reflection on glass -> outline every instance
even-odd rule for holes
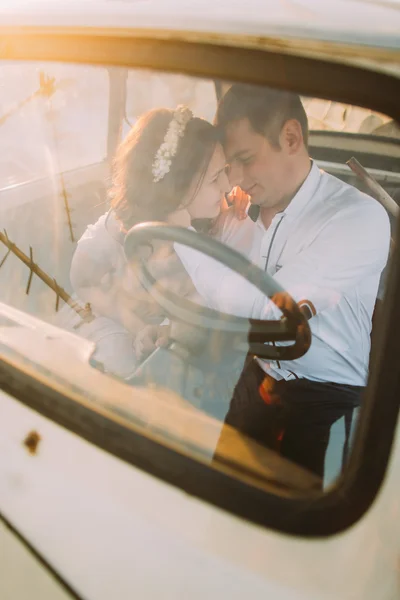
[[[398,130],[389,118],[358,108],[263,88],[216,83],[180,75],[65,65],[3,64],[0,75],[7,93],[0,132],[4,148],[0,179],[0,247],[1,353],[32,365],[43,376],[62,385],[65,390],[122,416],[130,427],[144,428],[198,459],[274,485],[283,490],[314,491],[333,482],[348,458],[356,419],[368,377],[372,325],[384,294],[391,233],[397,215],[400,183]],[[186,243],[178,243],[171,228],[163,240],[148,231],[133,250],[133,227],[153,220],[192,232]],[[217,88],[225,93],[217,109]],[[218,259],[216,242],[226,247]],[[118,95],[108,88],[118,83]]]

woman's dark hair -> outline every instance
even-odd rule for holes
[[[223,131],[231,122],[246,118],[250,121],[252,128],[258,133],[265,136],[273,146],[279,147],[279,138],[283,125],[290,119],[296,119],[300,124],[305,146],[308,147],[308,119],[300,98],[298,94],[269,88],[244,84],[233,84],[220,101],[215,119],[215,125]]]
[[[174,114],[174,110],[164,109],[156,109],[142,115],[118,148],[113,164],[112,174],[111,205],[116,215],[126,230],[138,223],[152,220],[165,221],[168,215],[179,207],[195,181],[195,188],[190,203],[199,190],[218,141],[218,130],[208,122],[199,118],[193,118],[187,123],[183,137],[179,138],[177,152],[172,161],[169,172],[158,182],[153,182],[152,166],[157,152],[163,141]]]

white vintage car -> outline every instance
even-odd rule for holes
[[[399,0],[286,0],[210,1],[204,0],[87,0],[64,2],[15,0],[0,3],[0,594],[1,600],[122,599],[273,598],[277,600],[394,600],[400,597],[400,431],[398,423],[400,392],[400,249],[396,241],[400,180],[400,7]],[[110,170],[117,146],[141,114],[155,107],[189,106],[195,114],[213,121],[218,102],[234,80],[298,92],[308,115],[310,155],[319,167],[374,197],[388,212],[392,226],[391,258],[379,294],[380,311],[374,320],[374,341],[367,392],[349,433],[342,418],[332,427],[323,480],[228,427],[228,443],[220,456],[214,454],[233,388],[248,351],[250,322],[172,302],[168,293],[145,292],[161,307],[164,318],[184,320],[188,330],[125,371],[127,356],[99,347],[121,329],[90,335],[92,308],[77,296],[70,281],[71,260],[84,230],[108,212]],[[240,271],[238,255],[204,236],[200,245],[187,230],[180,240]],[[263,341],[298,340],[300,328],[279,320],[261,331]],[[255,266],[246,271],[268,296],[272,279]],[[349,458],[342,469],[342,447],[349,443]],[[143,232],[147,242],[156,234],[151,225]],[[104,363],[111,355],[114,367]],[[177,241],[171,228],[168,239]]]

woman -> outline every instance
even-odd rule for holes
[[[153,322],[161,322],[163,318],[139,284],[132,270],[127,268],[123,247],[124,235],[135,224],[148,221],[165,221],[175,225],[187,226],[196,220],[215,219],[220,212],[224,196],[230,189],[225,169],[225,156],[215,128],[207,121],[194,117],[188,108],[178,107],[175,111],[164,109],[151,110],[140,118],[120,146],[113,165],[111,197],[111,211],[101,217],[94,226],[89,226],[79,242],[73,258],[70,275],[72,285],[80,300],[90,304],[97,318],[90,323],[79,323],[76,332],[96,342],[96,359],[106,370],[123,377],[129,376],[136,369],[137,359],[134,349],[135,337],[153,317]],[[175,273],[168,285],[176,285],[174,292],[181,287],[181,281],[176,276],[177,260],[165,246],[159,247],[150,261],[154,273],[166,278]]]

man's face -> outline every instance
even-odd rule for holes
[[[225,130],[225,150],[230,169],[229,179],[232,186],[239,185],[251,198],[251,203],[267,208],[276,208],[280,210],[284,210],[286,201],[290,186],[290,173],[291,169],[290,156],[284,144],[279,148],[272,146],[266,137],[254,131],[248,119],[246,118],[230,123]]]

